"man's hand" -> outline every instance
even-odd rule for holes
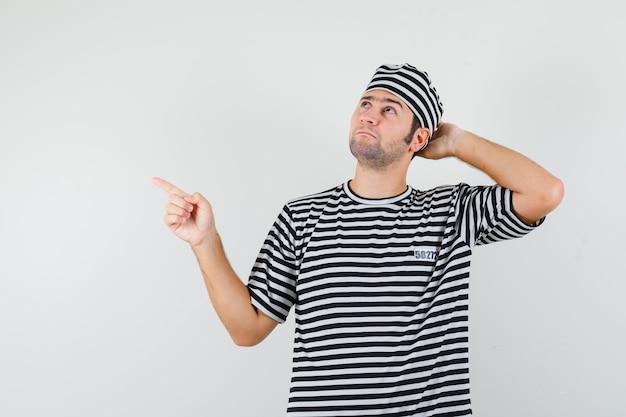
[[[440,123],[431,138],[430,138],[428,146],[416,154],[419,156],[428,159],[436,160],[455,155],[454,154],[455,145],[464,132],[462,129],[455,125],[450,123]]]
[[[190,195],[177,188],[172,184],[158,177],[153,177],[152,181],[155,185],[167,192],[169,196],[167,204],[165,208],[166,214],[164,218],[164,222],[173,233],[181,239],[189,243],[193,246],[197,246],[206,242],[215,232],[215,226],[213,212],[210,204],[201,194],[197,193]]]

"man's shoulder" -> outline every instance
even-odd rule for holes
[[[489,190],[495,190],[503,188],[497,184],[485,185],[472,185],[462,182],[454,184],[442,185],[436,186],[432,188],[424,190],[417,190],[418,193],[425,194],[430,194],[434,195],[439,194],[455,194],[461,192],[467,192]]]
[[[343,183],[330,188],[315,193],[309,194],[294,198],[289,200],[286,205],[293,208],[294,207],[309,206],[307,205],[323,203],[338,197],[343,193]]]
[[[416,193],[423,198],[437,198],[435,199],[444,198],[447,196],[452,196],[458,194],[460,190],[467,188],[470,185],[463,183],[458,183],[456,184],[448,184],[435,186],[431,188],[422,190],[418,189],[415,189]]]

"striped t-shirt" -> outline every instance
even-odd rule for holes
[[[295,329],[291,386],[287,414],[291,416],[463,416],[471,414],[468,359],[468,299],[470,259],[473,246],[523,236],[541,223],[526,225],[513,212],[511,191],[497,185],[473,187],[463,184],[421,191],[408,187],[405,192],[392,198],[370,199],[359,197],[345,183],[329,190],[290,201],[283,208],[268,235],[253,266],[248,285],[253,305],[279,322],[284,322],[291,308],[295,309]]]

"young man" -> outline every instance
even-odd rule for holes
[[[294,307],[296,324],[291,391],[287,414],[294,416],[418,416],[435,415],[458,416],[471,414],[469,387],[468,348],[468,297],[470,258],[474,246],[522,236],[534,229],[560,203],[563,193],[562,182],[525,156],[440,120],[442,113],[441,101],[427,74],[407,64],[379,66],[352,116],[349,145],[357,161],[353,179],[321,193],[295,199],[286,204],[269,233],[252,270],[247,287],[235,274],[224,254],[209,202],[198,193],[190,195],[157,177],[153,182],[170,194],[164,223],[179,237],[189,242],[198,260],[213,306],[236,344],[249,346],[261,342]],[[448,185],[420,192],[405,183],[409,164],[415,155],[432,160],[453,156],[487,173],[497,184],[489,186]]]

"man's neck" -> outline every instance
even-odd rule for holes
[[[406,169],[395,167],[388,167],[383,170],[377,170],[369,169],[357,164],[354,177],[350,183],[350,188],[358,195],[365,198],[377,199],[393,197],[402,193],[407,190],[406,175]]]

